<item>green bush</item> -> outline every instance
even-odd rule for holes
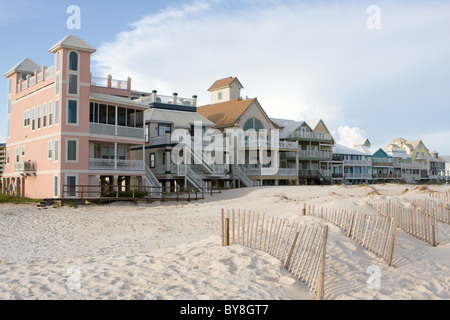
[[[33,199],[22,197],[15,196],[3,195],[0,194],[0,203],[37,203],[43,200],[40,199]]]

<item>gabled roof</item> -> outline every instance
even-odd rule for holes
[[[207,90],[208,92],[217,90],[229,87],[235,80],[237,83],[241,90],[243,87],[242,85],[236,77],[229,77],[227,78],[226,78],[215,81],[213,85]]]
[[[76,50],[87,51],[93,53],[97,50],[96,49],[86,42],[80,38],[72,35],[68,35],[49,49],[49,50],[52,54],[61,48],[67,48]]]
[[[383,149],[386,153],[386,154],[395,158],[410,159],[411,159],[411,155],[408,154],[405,149],[401,148],[393,147],[391,146],[384,149]]]
[[[7,78],[13,74],[16,73],[22,73],[33,74],[35,70],[40,69],[41,69],[41,66],[36,63],[32,60],[28,58],[25,58],[16,65],[6,73],[4,75],[5,78]]]
[[[369,140],[370,139],[364,138],[359,138],[361,139],[357,139],[354,143],[354,146],[365,146],[370,148],[371,144]]]
[[[202,126],[209,127],[213,127],[216,125],[204,117],[200,114],[196,112],[186,112],[174,110],[158,109],[152,109],[145,113],[145,121],[164,123],[169,123],[173,124],[175,128],[182,128],[190,130],[191,126],[195,124],[196,120],[202,122]]]
[[[242,115],[253,102],[257,101],[255,97],[252,99],[245,99],[247,100],[235,99],[220,103],[201,106],[197,108],[197,112],[214,123],[216,124],[216,128],[222,128],[231,127],[235,125],[235,124]]]
[[[347,147],[343,145],[337,144],[335,144],[332,148],[332,152],[333,154],[352,155],[360,155],[364,156],[367,154],[365,153],[360,151],[352,148]]]
[[[271,118],[272,121],[280,127],[281,127],[279,134],[280,139],[286,139],[296,130],[300,127],[300,126],[305,125],[312,131],[313,131],[311,127],[304,121],[296,121],[287,119],[283,119]]]

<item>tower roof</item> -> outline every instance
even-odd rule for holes
[[[36,63],[32,60],[28,58],[25,58],[16,65],[6,73],[4,75],[5,78],[7,78],[13,74],[16,73],[23,73],[30,74],[34,73],[34,71],[39,69],[42,67]]]
[[[237,81],[237,83],[240,89],[244,88],[243,87],[242,85],[236,77],[230,77],[222,79],[221,79],[214,82],[214,83],[207,91],[209,92],[225,88],[229,87],[235,81]]]
[[[78,50],[87,51],[93,53],[97,50],[92,46],[80,38],[72,35],[68,35],[49,49],[49,50],[52,54],[61,48],[66,48]]]

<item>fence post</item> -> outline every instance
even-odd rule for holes
[[[224,244],[224,210],[222,207],[221,212],[221,226],[222,242],[222,247]]]
[[[230,242],[229,241],[229,234],[230,236],[229,227],[229,218],[225,218],[225,241],[224,246],[229,246]]]
[[[436,223],[436,219],[434,217],[430,217],[431,221],[431,244],[434,248],[435,247],[437,246],[436,241],[435,227]]]
[[[289,264],[291,259],[292,254],[295,247],[296,242],[299,235],[299,232],[296,232],[287,257],[284,266],[284,268],[288,269]]]
[[[302,211],[302,216],[305,216],[306,214],[306,203],[305,203],[303,208]]]
[[[388,262],[388,266],[391,266],[392,264],[393,255],[395,239],[397,226],[397,222],[395,220],[393,223],[393,232],[391,242],[390,253]]]
[[[317,299],[319,300],[323,300],[324,294],[324,288],[325,268],[325,262],[326,248],[328,233],[328,225],[324,225],[323,233],[322,248],[319,276],[317,294]]]

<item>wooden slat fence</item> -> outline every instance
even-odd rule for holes
[[[433,216],[427,213],[419,207],[412,207],[408,208],[401,205],[395,204],[390,201],[387,203],[381,203],[369,202],[367,203],[381,215],[393,219],[397,224],[401,230],[408,234],[432,245],[433,246],[437,246],[438,240],[438,229],[436,217]]]
[[[414,200],[407,200],[414,208],[419,208],[427,214],[435,218],[438,222],[445,223],[450,225],[450,203],[446,202],[445,198],[440,198],[434,197],[430,199]]]
[[[231,245],[235,244],[242,245],[266,252],[283,262],[285,267],[288,271],[307,285],[312,293],[316,295],[318,299],[323,299],[324,295],[325,263],[326,246],[328,234],[328,229],[327,225],[319,227],[309,226],[276,217],[267,216],[263,213],[246,210],[226,210],[222,209],[221,215],[222,223],[222,245]]]
[[[351,238],[357,243],[385,260],[390,267],[392,263],[395,242],[396,228],[396,222],[390,218],[379,217],[349,210],[343,210],[331,208],[310,206],[306,210],[306,203],[301,214],[317,217],[333,224],[339,227],[345,232],[347,236]]]

